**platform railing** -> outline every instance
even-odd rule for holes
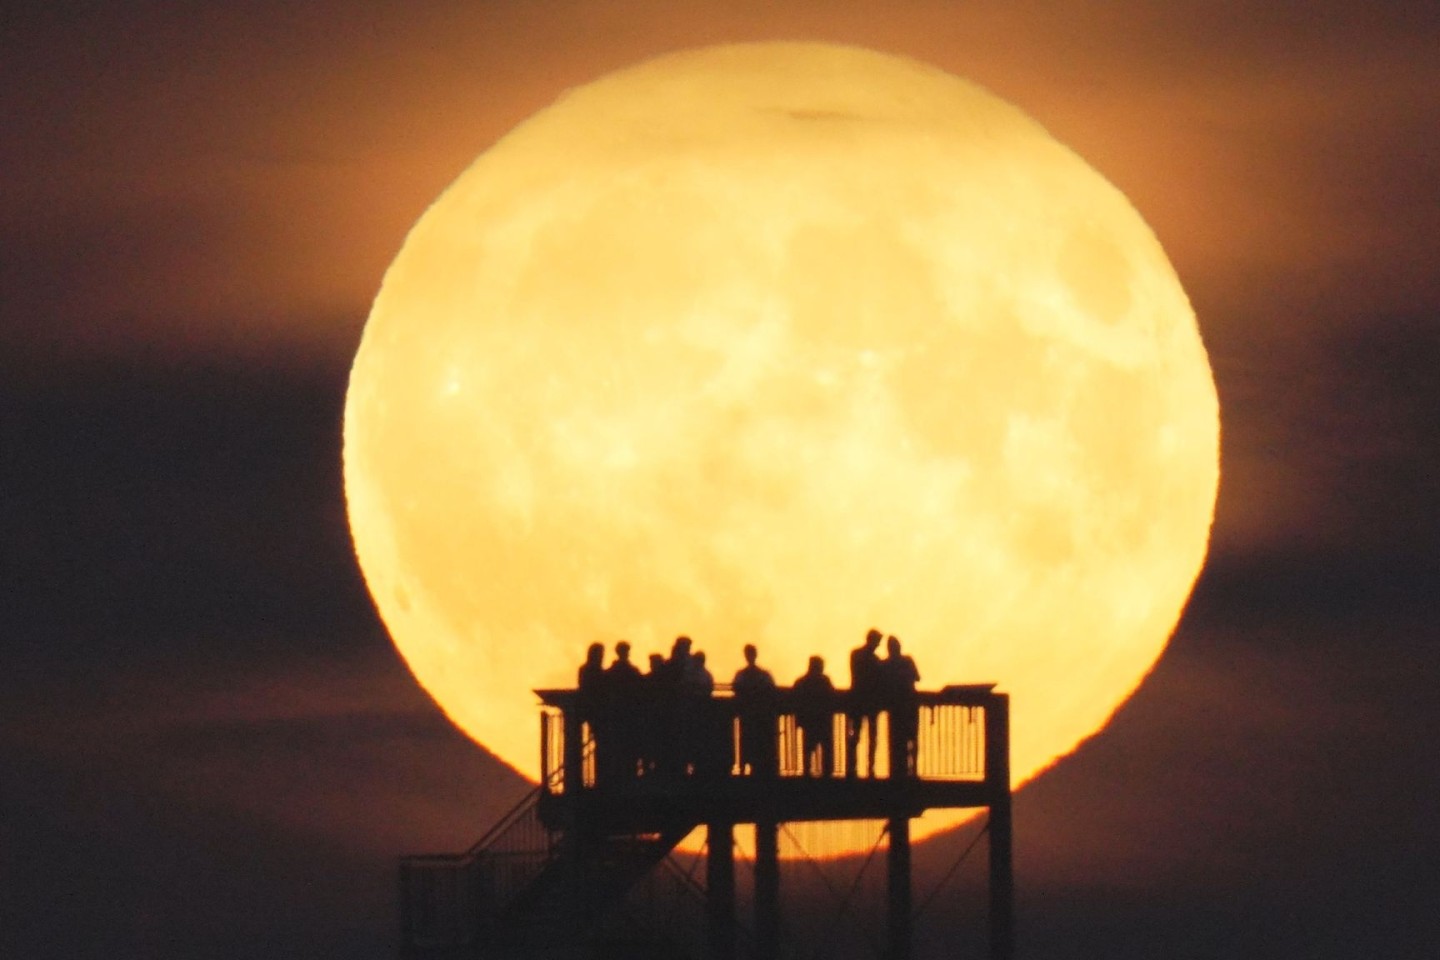
[[[766,706],[743,703],[724,689],[711,696],[638,697],[618,704],[587,696],[576,690],[541,690],[543,777],[552,796],[614,783],[770,776],[784,778],[861,776],[882,778],[909,777],[927,781],[986,781],[986,716],[999,703],[991,685],[973,685],[918,692],[898,700],[860,704],[845,690],[819,706],[780,689]],[[773,732],[773,749],[761,748],[758,765],[754,741],[746,742],[747,723]],[[811,755],[806,758],[804,725],[810,728]],[[868,769],[873,754],[876,769]]]
[[[550,866],[564,855],[564,831],[546,825],[539,815],[539,798],[559,786],[559,773],[531,791],[464,853],[406,856],[399,863],[402,956],[419,960],[471,956],[485,944],[515,933],[497,926]],[[650,936],[659,936],[668,941],[697,941],[703,932],[704,888],[668,853],[659,860],[659,871],[649,871],[627,895],[623,909]],[[594,758],[592,743],[581,754]]]
[[[959,703],[932,703],[919,706],[916,776],[926,780],[983,780],[985,776],[985,725],[986,711],[984,707]]]
[[[438,947],[476,944],[483,935],[486,923],[498,918],[556,856],[560,836],[540,819],[537,799],[555,786],[546,782],[529,792],[464,853],[415,855],[402,858],[400,865],[402,941],[407,954],[420,956]]]

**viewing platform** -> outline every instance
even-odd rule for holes
[[[536,691],[542,702],[542,817],[556,824],[588,823],[602,830],[659,830],[679,819],[693,823],[873,819],[919,815],[929,808],[988,807],[998,795],[1008,796],[1008,698],[988,683],[916,692],[902,703],[858,705],[847,691],[837,691],[823,716],[830,747],[805,761],[799,714],[814,707],[789,689],[778,689],[764,709],[747,706],[722,687],[709,697],[676,696],[620,702],[596,701],[573,689]],[[746,751],[746,725],[758,726],[773,748]],[[901,710],[911,711],[912,740],[895,727]]]
[[[787,940],[779,840],[787,822],[880,823],[871,856],[885,849],[885,929],[875,955],[891,960],[910,960],[915,912],[911,886],[910,820],[931,808],[985,808],[988,857],[988,940],[990,960],[1012,960],[1014,947],[1008,696],[986,683],[860,699],[827,685],[823,696],[789,687],[741,698],[725,687],[703,693],[635,684],[619,695],[570,689],[539,690],[542,782],[465,853],[410,856],[401,861],[402,954],[412,960],[687,957],[697,960],[788,960],[802,947]],[[697,828],[704,828],[703,880],[676,865],[671,852]],[[753,836],[751,870],[737,881],[737,825]]]

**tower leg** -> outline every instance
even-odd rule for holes
[[[911,903],[911,855],[908,817],[900,816],[889,819],[888,876],[888,960],[909,960],[912,954]]]
[[[1011,796],[1009,766],[1009,701],[1006,695],[996,695],[987,707],[985,719],[986,759],[986,783],[990,795],[989,814],[989,935],[991,960],[1012,960],[1014,953],[1014,893],[1013,889]]]
[[[711,960],[735,960],[735,929],[734,920],[735,898],[733,849],[733,824],[726,822],[709,824],[707,830],[707,918],[709,954]]]
[[[989,885],[990,889],[989,918],[990,953],[992,960],[1012,960],[1014,954],[1013,931],[1014,922],[1013,913],[1012,833],[1010,797],[1006,797],[992,804],[989,816]]]
[[[776,960],[779,954],[780,913],[779,898],[778,825],[775,821],[762,821],[755,824],[756,859],[754,877],[755,922],[758,960]]]

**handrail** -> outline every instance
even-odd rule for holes
[[[464,856],[470,858],[477,856],[502,835],[530,809],[538,804],[540,796],[550,788],[560,777],[563,771],[558,769],[552,772],[546,782],[537,785],[528,792],[483,835],[465,851]]]
[[[986,730],[991,712],[1006,699],[989,684],[967,684],[913,692],[898,698],[856,699],[852,690],[839,690],[824,698],[809,698],[792,689],[780,689],[760,704],[747,705],[728,695],[688,698],[661,692],[622,699],[590,698],[576,689],[536,691],[544,704],[564,720],[544,727],[559,735],[542,737],[543,767],[548,771],[570,767],[572,776],[547,781],[552,796],[590,790],[608,783],[646,783],[658,769],[664,775],[652,782],[669,785],[679,780],[709,781],[750,776],[760,763],[784,780],[808,775],[841,776],[878,766],[879,776],[950,782],[987,782]],[[764,731],[772,722],[775,726],[773,748],[747,747],[746,729]],[[607,755],[603,765],[595,749],[597,735]],[[581,736],[585,737],[579,750],[573,745]],[[547,710],[546,721],[557,719]]]
[[[904,701],[920,705],[958,705],[984,707],[996,697],[994,683],[953,684],[937,689],[918,689],[904,694]],[[569,711],[579,706],[587,695],[577,688],[541,688],[534,691],[543,705]],[[798,702],[797,698],[814,701],[790,687],[780,686],[768,695],[768,704],[782,711]],[[728,684],[717,684],[710,694],[691,694],[694,700],[723,703],[731,711],[740,709]],[[835,688],[828,701],[838,713],[859,706],[852,688]],[[892,699],[882,695],[868,698],[863,703],[884,710]],[[654,702],[657,694],[643,693],[644,702]]]

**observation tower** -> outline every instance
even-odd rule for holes
[[[884,704],[857,705],[850,691],[839,690],[819,704],[783,687],[758,705],[719,687],[712,696],[601,698],[573,689],[539,689],[542,782],[468,850],[458,854],[410,856],[401,861],[402,956],[409,960],[476,960],[686,957],[695,960],[775,960],[823,955],[786,932],[780,846],[791,825],[879,823],[879,832],[861,873],[884,844],[883,928],[870,953],[891,960],[912,960],[915,910],[911,872],[910,821],[930,808],[986,808],[988,843],[987,937],[990,960],[1013,958],[1013,898],[1008,696],[986,683],[917,692]],[[688,872],[672,854],[679,843],[697,829],[704,829],[703,875],[697,857]],[[737,884],[737,827],[754,828],[749,884]]]

